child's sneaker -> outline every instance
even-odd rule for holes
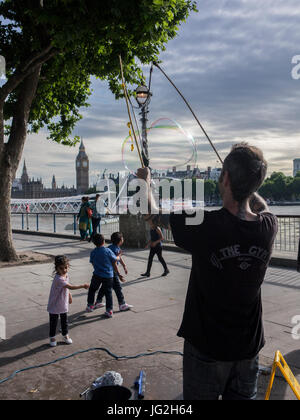
[[[50,339],[50,346],[53,347],[57,347],[57,343],[55,337],[51,338]]]
[[[68,336],[63,336],[63,339],[65,343],[69,345],[73,344],[73,342],[71,338],[67,335]]]
[[[94,311],[95,307],[93,306],[88,305],[86,309],[86,312],[90,313]]]
[[[126,303],[124,304],[119,306],[119,310],[122,311],[127,311],[131,309],[132,307],[133,309],[133,305],[130,305]]]
[[[95,307],[94,305],[94,310],[95,310],[105,307],[105,304],[104,304],[100,302],[98,303],[96,303]]]
[[[108,318],[112,318],[113,316],[113,311],[106,311],[104,314],[104,316]]]

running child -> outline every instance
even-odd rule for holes
[[[119,279],[118,273],[114,272],[113,285],[113,289],[117,297],[119,305],[119,311],[126,311],[130,310],[133,306],[126,303],[122,289],[121,282],[125,282],[125,280],[121,275]],[[121,246],[123,245],[124,241],[123,235],[119,232],[116,232],[111,235],[111,240],[112,244],[108,248],[114,253],[116,257],[119,257],[119,261],[123,268],[126,275],[128,274],[127,268],[122,256]],[[104,296],[104,290],[101,285],[98,295],[96,304],[94,309],[98,309],[104,307],[102,300]]]
[[[49,312],[50,324],[50,347],[57,347],[56,336],[57,325],[60,317],[63,339],[66,344],[71,344],[73,343],[68,334],[68,316],[69,306],[72,302],[72,296],[69,290],[89,289],[89,285],[85,284],[78,286],[72,286],[69,282],[69,277],[68,272],[70,264],[68,258],[65,256],[57,256],[55,259],[55,267],[54,272],[55,276],[51,288],[47,310]]]
[[[110,249],[105,247],[105,240],[103,235],[97,234],[93,238],[93,242],[96,247],[91,253],[90,258],[90,263],[94,266],[94,271],[89,291],[88,298],[87,312],[93,312],[95,308],[94,302],[95,300],[95,295],[101,285],[106,299],[106,311],[104,315],[110,319],[113,315],[113,304],[112,293],[114,273],[115,271],[120,278],[123,279],[118,270],[117,263],[119,259]]]
[[[162,276],[166,276],[170,273],[169,272],[167,265],[163,257],[162,256],[163,247],[162,246],[162,242],[164,239],[163,235],[161,230],[155,222],[154,219],[153,221],[149,221],[150,227],[150,236],[151,238],[148,244],[147,244],[146,248],[150,247],[150,254],[149,254],[147,270],[145,273],[141,274],[141,276],[146,277],[150,277],[151,270],[154,256],[157,255],[159,260],[162,265],[164,269],[164,274],[163,272]]]

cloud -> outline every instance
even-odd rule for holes
[[[167,49],[161,56],[162,66],[188,100],[223,157],[228,153],[232,144],[239,141],[247,141],[262,148],[269,162],[269,172],[280,169],[287,174],[292,174],[292,160],[300,155],[299,145],[300,135],[299,115],[300,111],[300,81],[293,80],[291,76],[293,55],[300,54],[300,29],[299,24],[300,8],[298,0],[237,0],[202,0],[198,5],[199,13],[193,15],[181,26],[178,36],[168,44]],[[91,172],[95,174],[104,170],[123,170],[121,146],[128,133],[127,123],[128,119],[124,100],[116,101],[109,91],[107,83],[93,80],[94,93],[90,101],[91,107],[82,111],[84,117],[73,132],[83,137],[90,160]],[[149,122],[164,117],[176,120],[198,140],[198,167],[218,166],[217,158],[182,100],[156,67],[153,72],[152,87],[153,97],[150,105]],[[41,133],[37,136],[30,136],[24,151],[29,174],[42,177],[49,186],[54,172],[59,183],[75,184],[75,160],[78,149],[73,149],[45,142],[46,133]],[[187,153],[187,146],[179,142],[168,143],[165,137],[153,147],[152,160],[158,164],[175,161]],[[144,73],[149,76],[149,66]]]

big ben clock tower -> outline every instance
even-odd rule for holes
[[[78,194],[82,194],[86,192],[89,188],[89,160],[87,155],[85,151],[85,147],[83,143],[83,140],[81,140],[81,144],[79,149],[79,153],[76,159],[76,178],[77,192]]]

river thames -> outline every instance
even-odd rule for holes
[[[284,215],[289,216],[299,216],[300,218],[300,205],[297,205],[293,206],[269,206],[270,211],[274,214],[280,216]],[[209,210],[215,210],[222,207],[207,207],[204,209]]]
[[[16,230],[38,231],[48,233],[52,233],[72,235],[79,235],[79,227],[74,214],[42,214],[38,215],[34,214],[25,215],[19,214],[12,214],[12,227]],[[283,251],[297,252],[300,233],[300,205],[295,206],[270,206],[270,211],[279,217],[279,228],[275,243],[275,249]],[[119,217],[117,216],[108,216],[101,219],[101,231],[108,240],[113,232],[119,231]],[[168,243],[173,241],[171,233],[166,231],[164,234]],[[207,211],[217,210],[221,207],[205,207]]]

